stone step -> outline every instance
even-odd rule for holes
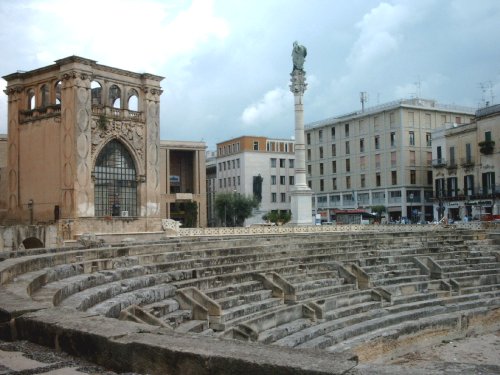
[[[191,321],[192,317],[192,311],[190,310],[185,310],[179,309],[163,316],[163,321],[164,321],[171,326],[175,328],[181,324],[186,321]]]
[[[315,289],[304,290],[296,293],[296,301],[302,301],[320,298],[323,297],[340,293],[344,293],[355,289],[355,284],[339,284],[337,285],[333,285]]]
[[[372,281],[372,286],[382,286],[393,285],[397,284],[398,285],[402,284],[415,283],[429,281],[429,277],[425,275],[404,275],[402,276],[398,276],[394,277],[377,279]]]
[[[259,332],[258,341],[265,344],[270,344],[289,335],[302,330],[310,326],[314,323],[309,319],[301,318],[303,319],[298,319],[285,324],[280,325],[272,329],[268,329],[260,333]]]
[[[255,313],[262,312],[275,307],[282,305],[282,299],[278,298],[269,298],[265,300],[251,302],[234,307],[223,311],[219,321],[227,326],[231,326],[235,320]]]
[[[264,289],[263,290],[259,290],[243,294],[238,294],[228,297],[216,300],[220,305],[222,309],[226,310],[248,303],[252,302],[261,301],[272,297],[272,291]]]
[[[345,282],[343,278],[327,278],[325,279],[316,279],[305,281],[299,283],[293,284],[294,288],[297,293],[324,288],[332,286],[341,285]]]
[[[329,320],[337,319],[356,314],[360,314],[373,309],[377,309],[381,307],[382,303],[378,301],[369,301],[342,307],[336,309],[330,310],[324,315],[324,319]]]
[[[179,302],[174,299],[166,299],[164,300],[144,305],[143,308],[154,316],[159,318],[179,309]]]
[[[353,305],[366,302],[371,302],[373,299],[371,290],[358,290],[353,287],[353,289],[349,291],[342,293],[337,293],[336,295],[330,296],[324,299],[316,300],[315,303],[322,307],[323,311],[327,312],[331,310],[339,308]]]
[[[326,271],[312,272],[308,269],[305,273],[299,273],[295,275],[286,277],[287,281],[293,284],[297,284],[317,280],[324,279],[335,278],[339,277],[338,272],[334,271]]]
[[[409,269],[414,269],[415,265],[415,264],[411,262],[406,262],[408,263],[396,263],[379,265],[369,266],[365,266],[361,268],[367,273],[371,275],[372,274],[383,273],[395,271],[399,271]]]
[[[404,268],[400,269],[397,269],[375,273],[369,273],[370,278],[372,282],[375,282],[379,280],[390,279],[402,277],[407,277],[420,275],[420,270],[416,268]]]
[[[176,332],[185,333],[190,332],[197,333],[201,333],[207,330],[208,328],[208,321],[204,320],[188,320],[180,323],[175,329]]]
[[[464,277],[476,277],[490,275],[498,275],[500,278],[500,268],[488,268],[484,269],[472,269],[458,270],[456,271],[443,273],[443,278],[454,279],[460,279]]]
[[[249,293],[263,289],[262,283],[258,281],[251,280],[249,281],[245,281],[238,283],[233,283],[230,285],[224,285],[219,287],[202,290],[209,297],[215,300],[218,300],[232,296]]]

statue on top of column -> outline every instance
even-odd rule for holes
[[[303,67],[305,60],[306,55],[307,57],[307,50],[305,46],[301,45],[300,46],[296,40],[293,44],[292,56],[293,66],[293,71],[297,70],[302,71],[303,71]]]

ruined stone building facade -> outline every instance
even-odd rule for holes
[[[179,144],[160,141],[160,101],[162,76],[144,73],[137,73],[103,65],[89,59],[73,56],[56,61],[53,65],[26,72],[17,72],[6,76],[8,101],[8,130],[5,173],[1,177],[9,180],[2,196],[8,222],[40,223],[56,221],[60,219],[117,218],[137,219],[135,230],[149,230],[158,228],[159,219],[168,217],[171,205],[176,199],[197,201],[199,208],[198,225],[205,225],[204,167],[204,144],[186,142]],[[178,189],[177,193],[190,193],[184,196],[172,196],[170,186],[170,160],[188,158],[182,169],[186,177],[185,191]]]

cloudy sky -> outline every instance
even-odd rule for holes
[[[52,64],[55,60],[72,55],[82,56],[104,64],[138,72],[147,72],[163,76],[161,104],[161,139],[205,141],[211,150],[220,141],[243,135],[261,135],[271,137],[288,138],[293,135],[293,97],[288,88],[291,69],[291,48],[295,40],[307,47],[308,54],[305,65],[309,87],[304,96],[306,123],[360,109],[359,92],[368,92],[368,106],[414,96],[435,99],[444,104],[459,104],[477,108],[487,101],[500,103],[500,0],[385,0],[140,0],[16,0],[0,0],[0,77],[21,70],[29,70]],[[0,133],[6,133],[6,95],[0,94]],[[0,89],[4,90],[6,82],[0,78]]]

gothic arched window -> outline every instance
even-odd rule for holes
[[[117,140],[111,140],[102,150],[97,158],[94,171],[95,207],[95,216],[137,216],[137,185],[135,165],[131,155],[121,142]]]

